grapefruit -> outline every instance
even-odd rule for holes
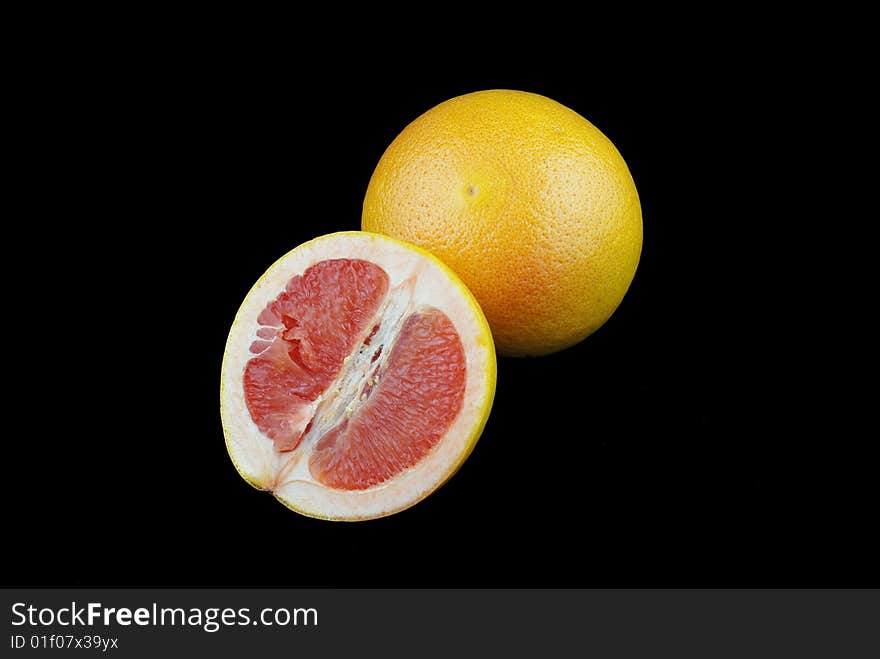
[[[642,217],[638,194],[626,163],[611,141],[587,120],[569,108],[538,94],[494,89],[449,99],[414,120],[388,147],[372,175],[363,204],[362,228],[418,244],[438,256],[462,278],[479,302],[490,323],[498,352],[511,355],[539,355],[554,352],[579,342],[600,327],[620,304],[636,272],[642,244]]]
[[[433,492],[461,466],[480,436],[492,405],[496,378],[495,352],[490,330],[478,304],[459,278],[437,259],[421,249],[387,237],[361,232],[346,232],[326,235],[297,247],[271,266],[246,296],[229,333],[221,372],[221,414],[228,452],[239,473],[254,487],[272,492],[282,503],[305,515],[335,520],[374,519],[407,508]]]

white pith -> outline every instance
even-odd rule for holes
[[[363,336],[356,343],[361,347],[345,358],[342,368],[334,382],[310,407],[311,428],[303,435],[302,442],[312,446],[347,416],[351,416],[359,402],[365,398],[364,390],[369,386],[377,384],[376,380],[369,377],[372,372],[382,371],[406,317],[416,309],[413,299],[413,279],[409,278],[391,290],[375,316],[381,320],[378,331],[372,338],[370,345],[363,345],[373,326],[368,325]],[[373,356],[382,345],[381,355],[373,362]]]
[[[398,242],[372,234],[353,232],[330,235],[303,245],[274,264],[248,294],[237,315],[228,339],[222,370],[221,409],[228,450],[240,473],[255,486],[272,491],[280,499],[303,513],[331,519],[356,519],[376,517],[399,510],[423,498],[451,475],[469,451],[484,422],[494,391],[494,352],[483,316],[459,281],[437,261]],[[367,381],[362,376],[364,363],[369,364],[374,350],[356,351],[349,357],[334,385],[314,402],[307,414],[319,413],[316,422],[295,450],[283,453],[276,452],[273,441],[261,433],[252,419],[245,403],[243,377],[247,362],[254,356],[249,349],[260,326],[256,319],[262,310],[282,292],[288,281],[319,261],[338,258],[363,259],[379,265],[389,276],[388,308],[379,313],[390,321],[382,323],[370,346],[385,345],[382,357],[387,357],[400,322],[410,310],[426,305],[441,309],[456,327],[463,346],[467,368],[463,407],[446,434],[421,462],[382,483],[366,490],[337,490],[314,480],[309,470],[309,457],[316,441],[345,414],[348,402],[357,401]]]

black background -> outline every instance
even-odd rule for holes
[[[654,52],[632,65],[612,57],[576,56],[510,59],[499,52],[479,65],[422,65],[418,76],[395,66],[396,59],[425,53],[369,53],[341,68],[284,56],[193,52],[168,60],[154,50],[116,63],[105,52],[85,66],[53,61],[46,86],[53,101],[39,116],[50,139],[38,149],[48,182],[32,199],[37,210],[62,220],[51,241],[60,255],[46,267],[40,295],[23,302],[26,315],[43,327],[42,355],[30,358],[29,401],[39,403],[20,441],[11,441],[7,484],[13,491],[9,511],[11,581],[20,586],[745,586],[874,584],[868,530],[876,511],[864,434],[830,411],[820,391],[832,389],[784,322],[796,290],[788,263],[790,218],[781,213],[780,182],[796,154],[790,150],[790,76],[776,77],[777,70]],[[572,349],[541,359],[500,359],[495,407],[482,438],[466,464],[449,483],[416,507],[385,519],[353,525],[302,518],[241,480],[226,454],[219,415],[219,371],[227,332],[244,294],[274,260],[301,242],[327,232],[359,228],[361,202],[374,165],[396,134],[421,113],[451,96],[487,88],[516,88],[548,95],[593,121],[620,149],[638,186],[644,218],[644,249],[635,281],[619,310],[595,335]]]

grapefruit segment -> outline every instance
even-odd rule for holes
[[[472,296],[454,274],[427,252],[392,239],[362,232],[348,232],[321,237],[294,250],[273,265],[245,298],[229,334],[221,379],[221,413],[230,457],[243,477],[254,486],[270,491],[286,505],[306,515],[343,520],[371,519],[401,510],[429,495],[463,463],[481,433],[491,406],[495,383],[495,354],[487,323]]]
[[[258,356],[249,361],[243,378],[248,411],[260,430],[273,440],[280,451],[288,451],[296,447],[312,415],[311,404],[338,374],[345,358],[351,351],[375,313],[388,288],[388,277],[381,268],[361,260],[338,259],[319,262],[301,274],[291,278],[283,291],[259,314],[256,335],[262,339],[251,344],[250,351]]]
[[[344,419],[317,443],[310,459],[310,472],[319,481],[331,487],[346,489],[364,489],[383,482],[420,461],[444,435],[461,408],[465,389],[465,357],[459,336],[449,318],[438,309],[426,309],[407,318],[384,368],[373,371],[363,394],[363,406],[349,418]]]

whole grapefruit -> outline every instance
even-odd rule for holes
[[[479,302],[489,322],[499,352],[510,355],[539,355],[555,352],[579,342],[600,327],[620,304],[635,274],[642,246],[642,217],[638,193],[626,163],[611,141],[584,117],[545,96],[512,90],[489,90],[453,98],[434,107],[407,126],[386,150],[371,177],[363,205],[362,228],[413,243],[436,255],[460,276]]]

